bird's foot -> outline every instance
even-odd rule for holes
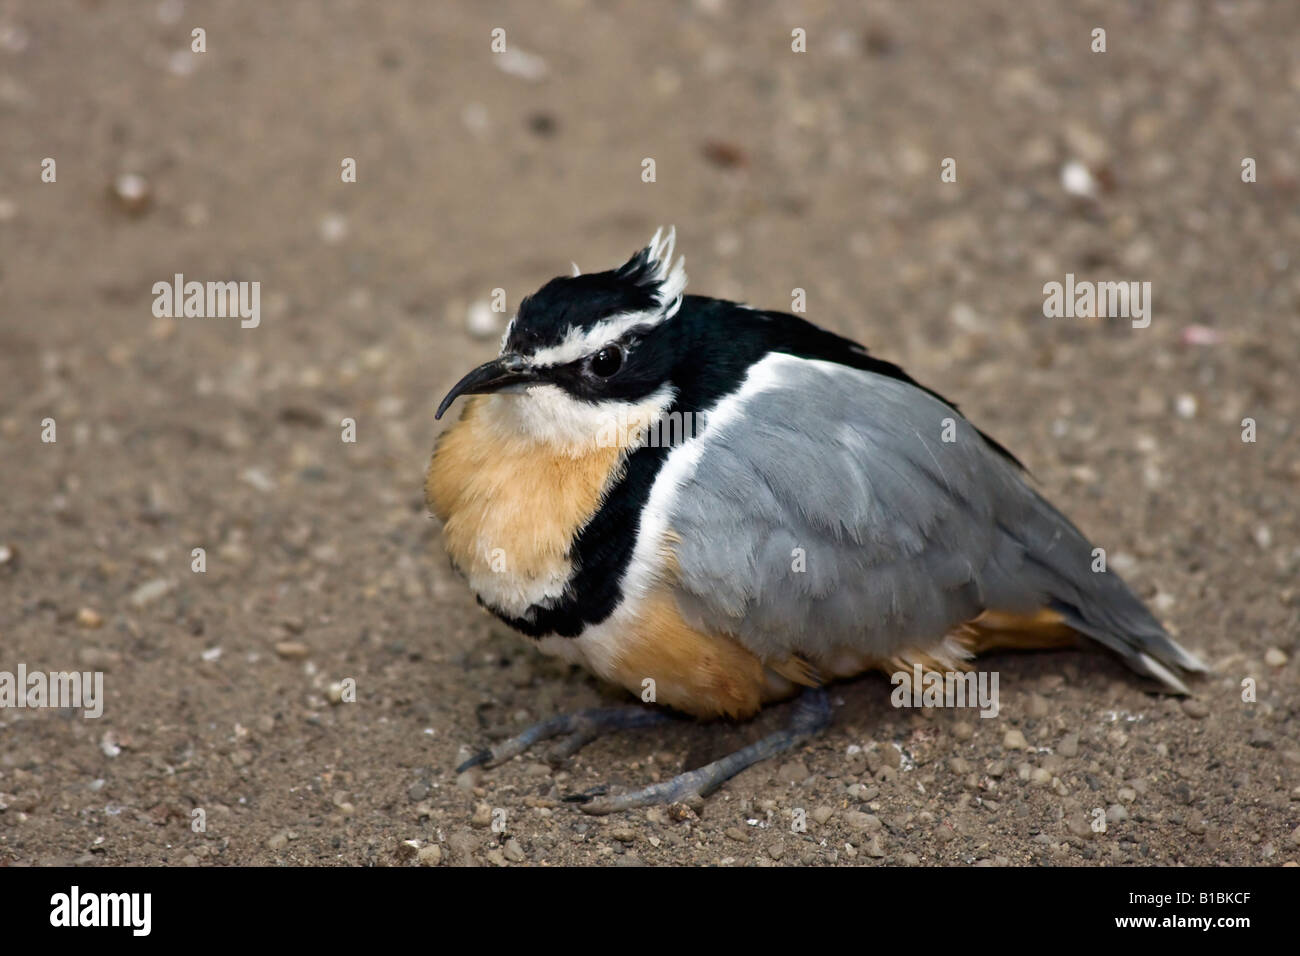
[[[709,795],[724,782],[755,763],[782,752],[817,734],[828,725],[832,717],[828,693],[823,688],[808,688],[796,702],[794,714],[786,727],[718,760],[665,781],[636,790],[612,796],[604,795],[604,788],[564,798],[570,802],[578,803],[582,811],[594,815],[603,815],[652,805],[682,802]]]
[[[521,733],[480,751],[457,767],[458,774],[475,766],[493,767],[512,757],[525,752],[536,743],[560,736],[565,737],[552,751],[551,758],[556,761],[571,756],[588,743],[609,731],[645,728],[673,719],[665,712],[635,705],[605,708],[592,708],[556,716],[528,727]]]

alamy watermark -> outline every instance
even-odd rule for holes
[[[53,894],[50,899],[51,910],[49,921],[51,926],[62,928],[91,927],[116,927],[129,928],[134,936],[141,937],[151,935],[152,894],[148,892],[115,893],[103,892],[81,892],[79,885],[72,885],[69,892]]]
[[[697,437],[704,428],[705,413],[675,411],[662,413],[648,419],[636,411],[620,410],[618,414],[607,419],[598,427],[596,434],[596,446],[603,448],[648,447],[653,448],[674,448]]]
[[[58,672],[28,671],[25,663],[19,663],[16,673],[0,670],[0,708],[25,708],[82,709],[87,720],[101,717],[103,712],[103,672]]]
[[[172,282],[160,281],[153,284],[152,291],[155,297],[152,309],[154,316],[160,318],[240,318],[241,328],[257,328],[260,324],[260,281],[209,281],[205,283],[196,281],[185,281],[183,274],[176,273]]]
[[[918,663],[910,671],[897,671],[890,676],[895,688],[891,694],[891,702],[895,708],[923,707],[974,708],[978,707],[982,718],[996,717],[999,712],[999,676],[997,672],[978,671],[954,672],[923,671]]]
[[[1049,318],[1129,318],[1133,328],[1147,328],[1151,321],[1151,282],[1125,281],[1076,281],[1073,273],[1067,273],[1064,283],[1052,281],[1043,286],[1044,303],[1043,314]]]

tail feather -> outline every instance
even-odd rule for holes
[[[1078,609],[1055,602],[1051,605],[1062,617],[1066,624],[1078,632],[1096,641],[1115,653],[1134,671],[1157,680],[1175,693],[1186,695],[1191,692],[1181,678],[1181,673],[1204,673],[1208,669],[1199,658],[1178,644],[1156,623],[1154,628],[1133,629],[1119,625],[1099,626],[1086,619]],[[1146,610],[1122,582],[1129,599],[1148,616]]]
[[[1068,627],[1114,652],[1134,671],[1154,679],[1176,694],[1190,694],[1184,678],[1187,674],[1207,672],[1207,667],[1196,655],[1177,644],[1118,574],[1109,569],[1093,572],[1093,546],[1070,521],[1042,497],[1034,494],[1033,508],[1014,528],[1002,528],[1020,548],[1024,563],[1020,573],[1029,577],[1049,608],[1057,613]]]

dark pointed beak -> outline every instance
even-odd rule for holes
[[[437,409],[434,419],[439,419],[458,396],[464,395],[492,393],[514,386],[529,384],[540,380],[537,374],[520,355],[508,353],[478,367],[467,374],[450,390]]]

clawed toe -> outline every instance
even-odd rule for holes
[[[530,726],[520,733],[478,752],[457,767],[456,773],[462,772],[476,766],[493,767],[529,750],[535,744],[559,736],[565,737],[551,755],[551,760],[561,760],[573,755],[588,743],[611,731],[649,727],[671,719],[665,712],[637,706],[593,708],[553,717]]]
[[[492,759],[492,751],[489,747],[479,751],[456,767],[455,770],[456,774],[462,773],[476,766],[485,765],[489,763]]]
[[[729,779],[750,766],[794,746],[818,733],[830,722],[831,712],[828,695],[824,689],[814,688],[806,691],[799,699],[788,726],[720,759],[666,781],[614,796],[603,796],[582,802],[579,809],[591,815],[602,815],[654,805],[683,802],[708,796]]]
[[[602,815],[655,805],[683,802],[707,796],[729,779],[753,764],[786,750],[817,734],[830,722],[831,710],[828,695],[823,688],[809,688],[798,700],[788,725],[748,746],[699,768],[642,788],[611,796],[604,785],[563,797],[564,802],[576,804],[585,814]],[[635,707],[596,708],[552,718],[529,727],[521,733],[474,755],[456,769],[461,772],[474,766],[494,766],[525,751],[540,741],[560,736],[565,737],[554,749],[552,759],[565,759],[607,731],[653,726],[671,719],[665,712]]]

